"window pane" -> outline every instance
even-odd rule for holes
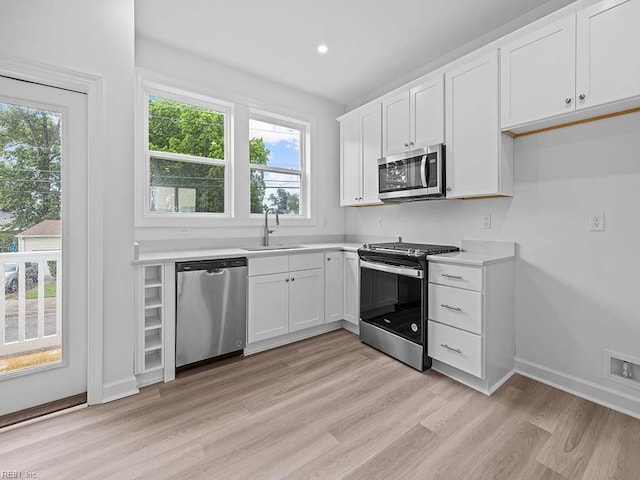
[[[148,119],[149,123],[148,141],[150,150],[184,154],[208,158],[224,159],[224,114],[213,110],[173,101],[150,95],[148,99],[149,115]]]
[[[301,177],[297,174],[285,174],[251,169],[251,213],[262,213],[267,207],[274,207],[278,209],[281,214],[299,215],[300,211],[300,195]]]
[[[195,212],[224,213],[224,166],[197,163],[174,161],[155,158],[151,158],[150,169],[150,211],[167,213],[174,212]]]
[[[282,168],[301,170],[300,151],[301,137],[302,133],[301,129],[295,129],[261,121],[250,119],[249,129],[250,149],[250,162],[254,164],[267,165]]]

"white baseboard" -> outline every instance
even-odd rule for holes
[[[135,376],[132,375],[130,378],[121,381],[109,383],[103,385],[103,394],[102,403],[106,403],[112,401],[132,395],[139,393]]]
[[[165,373],[163,369],[156,370],[136,375],[136,379],[137,387],[141,388],[152,384],[161,382],[165,380]]]
[[[264,340],[247,345],[244,351],[245,356],[254,354],[263,351],[282,346],[329,332],[335,330],[343,328],[343,321],[337,321],[331,323],[325,324],[273,338]]]
[[[585,399],[599,404],[630,416],[640,419],[640,396],[635,397],[622,392],[617,392],[598,384],[569,375],[517,358],[515,360],[516,372],[530,378],[572,394]]]
[[[359,335],[359,325],[355,325],[348,321],[344,320],[342,322],[342,328],[343,328],[348,331],[357,335]]]

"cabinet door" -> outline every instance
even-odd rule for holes
[[[497,51],[492,53],[447,73],[446,80],[447,155],[446,160],[447,188],[447,196],[454,198],[498,194],[500,166],[498,115],[498,64]]]
[[[438,75],[431,80],[413,88],[410,91],[410,140],[413,142],[415,147],[425,147],[444,142],[444,81],[442,75]]]
[[[354,325],[359,325],[360,299],[360,271],[358,254],[353,252],[345,252],[344,257],[344,319]]]
[[[382,104],[383,110],[383,155],[386,156],[407,150],[409,146],[409,121],[410,117],[409,96],[406,91],[384,99]]]
[[[575,16],[571,15],[561,20],[523,37],[501,48],[501,69],[502,100],[501,125],[503,129],[568,112],[575,110]]]
[[[640,0],[606,0],[577,12],[577,63],[576,78],[577,108],[583,108],[640,95],[640,53],[638,49],[640,45]]]
[[[249,277],[248,282],[248,343],[251,343],[285,334],[289,332],[288,307],[288,299],[289,273],[284,273]]]
[[[324,269],[315,269],[313,270],[296,271],[290,272],[289,293],[289,331],[291,332],[315,326],[324,323]]]
[[[362,178],[362,192],[360,204],[369,204],[382,203],[378,198],[378,166],[377,161],[382,155],[382,108],[381,104],[377,104],[360,113],[360,138]]]
[[[344,274],[343,262],[344,252],[327,252],[325,255],[325,323],[343,320],[343,300],[344,290],[343,286],[344,282],[343,280]]]
[[[340,126],[341,136],[340,140],[341,150],[341,159],[340,163],[341,169],[341,195],[340,206],[358,205],[361,191],[360,181],[361,169],[359,154],[359,122],[357,114],[342,120]]]

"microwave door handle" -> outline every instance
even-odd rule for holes
[[[421,161],[421,169],[420,167],[421,175],[421,179],[423,188],[427,188],[428,184],[427,183],[427,167],[426,169],[427,163],[427,155],[423,155]]]

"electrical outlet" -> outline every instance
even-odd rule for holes
[[[492,228],[491,221],[491,214],[485,214],[481,215],[481,224],[483,229],[490,229]]]
[[[191,233],[190,228],[186,227],[181,227],[183,228],[179,228],[177,234],[179,236],[189,236]]]
[[[604,213],[599,213],[601,214],[594,214],[590,216],[590,230],[593,231],[604,231],[605,229],[605,218]]]
[[[377,217],[376,221],[376,225],[378,228],[382,228],[383,222],[383,221],[382,217]]]

